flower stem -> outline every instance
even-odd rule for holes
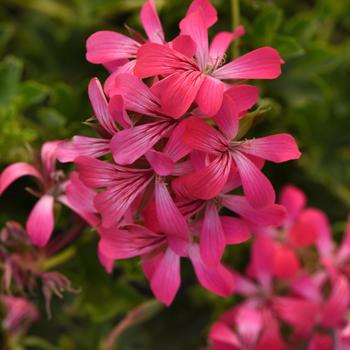
[[[232,22],[233,32],[240,24],[240,7],[239,0],[231,0],[231,10]],[[232,48],[232,57],[234,58],[238,56],[239,56],[239,38],[237,38],[236,40],[235,38]]]

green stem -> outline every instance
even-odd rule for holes
[[[76,251],[75,247],[71,246],[69,247],[63,251],[44,261],[42,265],[43,270],[47,271],[52,269],[66,262],[72,258],[76,253]]]
[[[239,0],[231,0],[231,12],[232,20],[233,32],[240,24],[240,7]],[[234,42],[232,48],[232,57],[234,58],[238,56],[239,56],[239,38],[237,38]]]

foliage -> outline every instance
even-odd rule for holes
[[[296,136],[304,154],[301,160],[292,164],[268,167],[269,175],[278,188],[287,183],[296,184],[306,192],[311,204],[325,210],[336,224],[334,232],[341,232],[337,223],[345,218],[350,208],[350,149],[348,84],[350,73],[350,0],[316,0],[304,1],[282,0],[240,0],[241,20],[248,32],[240,41],[241,50],[250,50],[259,46],[270,45],[278,49],[286,62],[282,77],[274,81],[261,83],[262,97],[259,103],[259,111],[248,120],[258,125],[259,133],[289,132]],[[91,113],[86,93],[87,82],[93,76],[107,76],[103,69],[85,62],[85,39],[98,29],[110,29],[125,32],[124,23],[139,30],[137,14],[143,0],[2,0],[0,6],[0,162],[2,167],[13,161],[26,160],[30,157],[29,146],[36,149],[41,142],[89,132],[80,120],[87,119]],[[74,253],[55,267],[70,278],[74,286],[82,290],[79,294],[65,295],[63,300],[55,300],[53,304],[53,319],[48,322],[44,315],[31,329],[30,334],[21,344],[14,344],[12,349],[103,349],[103,341],[117,323],[121,321],[127,312],[150,299],[151,294],[135,262],[119,263],[112,276],[106,274],[96,259],[96,237],[86,230],[74,244]],[[155,309],[156,316],[127,329],[120,337],[117,349],[194,349],[205,343],[207,326],[233,301],[221,299],[195,286],[193,272],[184,265],[184,287],[171,309]],[[33,205],[30,196],[21,197],[24,203],[10,204],[9,199],[23,194],[22,182],[0,199],[0,223],[20,217],[24,220],[24,209]],[[183,15],[189,1],[157,1],[167,33],[177,34],[176,24]],[[230,1],[215,0],[221,19],[215,30],[232,27]],[[226,255],[226,261],[236,266],[245,266],[247,247],[243,245]],[[35,301],[43,311],[39,297]]]

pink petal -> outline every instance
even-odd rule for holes
[[[110,274],[113,272],[114,264],[114,260],[107,257],[99,250],[98,251],[98,258],[100,263],[104,268],[106,272]]]
[[[133,125],[125,109],[125,106],[123,97],[119,95],[113,95],[110,99],[108,108],[113,120],[115,120],[124,128],[128,128]]]
[[[56,168],[57,152],[59,147],[62,142],[63,141],[50,141],[44,143],[41,149],[41,161],[43,166],[44,174],[44,175],[48,181],[51,181],[51,177]]]
[[[180,286],[181,282],[180,277],[180,257],[174,253],[169,247],[164,254],[151,278],[151,288],[156,298],[168,306],[172,303]]]
[[[233,217],[225,216],[220,216],[221,223],[226,239],[226,244],[239,244],[244,242],[251,238],[251,234],[249,229],[247,225],[241,220]]]
[[[230,98],[238,113],[244,113],[256,104],[259,98],[260,89],[256,87],[251,85],[241,84],[243,85],[237,85],[232,87],[225,91],[225,95],[226,95]]]
[[[205,76],[204,80],[199,90],[196,98],[196,102],[200,108],[203,113],[208,116],[212,116],[218,113],[223,101],[224,85],[221,81],[216,79],[209,76]]]
[[[15,163],[10,165],[4,169],[0,176],[0,195],[4,194],[3,193],[7,188],[9,186],[15,181],[18,179],[23,176],[31,176],[36,177],[42,184],[43,180],[43,179],[41,175],[36,168],[26,163],[20,162],[22,163]]]
[[[309,299],[310,301],[319,302],[323,299],[319,286],[311,276],[305,275],[294,280],[292,284],[292,289],[295,294],[297,294],[306,299]]]
[[[198,10],[186,15],[186,16],[180,23],[181,34],[190,36],[197,46],[196,57],[199,65],[203,72],[208,61],[208,32],[207,27],[205,21],[205,14],[200,10]]]
[[[194,61],[181,53],[164,45],[153,43],[146,43],[138,50],[136,64],[134,71],[135,75],[141,78],[145,78],[160,75],[169,75],[180,69],[184,71],[197,69],[197,66]]]
[[[123,59],[119,59],[105,63],[102,65],[111,73],[117,70],[122,66],[128,63],[129,61],[129,60],[125,58]]]
[[[239,113],[234,102],[230,98],[225,92],[223,99],[221,107],[217,113],[213,118],[213,119],[223,133],[224,133],[228,140],[232,140],[237,134],[239,127]]]
[[[51,195],[45,195],[40,198],[38,202],[36,203],[29,216],[26,225],[26,229],[29,235],[32,242],[37,246],[42,247],[46,245],[49,240],[54,229],[54,212],[53,214],[54,199]]]
[[[198,245],[196,244],[191,244],[188,248],[189,257],[192,263],[197,277],[201,285],[212,292],[223,297],[228,297],[233,293],[234,287],[234,280],[233,275],[224,265],[218,264],[215,268],[205,265],[201,258]]]
[[[282,189],[280,197],[280,204],[281,204],[287,209],[288,219],[287,217],[288,223],[290,223],[295,220],[298,215],[304,207],[306,203],[306,197],[304,193],[299,189],[291,185],[287,185]]]
[[[335,328],[341,324],[346,318],[346,314],[348,310],[350,299],[350,291],[349,284],[346,278],[340,275],[336,280],[334,284],[329,298],[326,302],[323,309],[322,315],[322,319],[321,323],[326,327]]]
[[[227,346],[227,348],[225,347],[216,346],[214,346],[214,350],[233,350],[240,349],[241,347],[240,341],[237,336],[233,333],[233,331],[228,325],[221,321],[219,321],[214,323],[210,330],[209,339],[210,339],[212,343],[216,344],[217,343],[223,343],[224,345],[222,346]]]
[[[196,198],[206,200],[214,198],[222,189],[227,181],[231,166],[231,157],[226,154],[221,155],[223,156],[215,158],[208,166],[189,174],[178,178],[172,182],[172,186],[175,192],[180,196],[187,198]]]
[[[103,128],[105,130],[111,135],[112,135],[118,132],[118,130],[109,112],[108,104],[103,91],[101,84],[97,78],[90,79],[88,90],[89,97],[91,103],[94,110],[95,115],[100,124]]]
[[[79,156],[88,156],[94,158],[98,158],[110,152],[110,140],[106,139],[95,138],[83,136],[74,136],[72,141],[66,142],[62,142],[59,146],[57,150],[57,158],[61,163],[72,162]]]
[[[253,349],[257,341],[263,326],[263,322],[261,313],[251,308],[247,307],[241,307],[236,315],[236,320],[237,330],[242,342],[247,349]]]
[[[198,118],[193,117],[188,120],[186,130],[184,134],[184,142],[193,149],[208,153],[221,154],[228,149],[228,141],[224,138],[222,134],[215,129],[206,122]]]
[[[336,259],[337,263],[340,264],[341,264],[349,257],[350,253],[350,217],[349,215],[347,222],[345,231],[343,239],[337,254]]]
[[[179,35],[170,43],[171,47],[175,50],[190,58],[194,56],[196,52],[197,47],[195,43],[189,35]]]
[[[236,59],[215,71],[214,77],[218,79],[276,79],[281,73],[281,57],[275,49],[268,47],[263,47],[250,52]]]
[[[168,176],[173,172],[174,168],[174,163],[167,154],[150,149],[146,154],[147,161],[149,162],[152,168],[156,173],[157,175],[164,176]]]
[[[233,195],[224,195],[223,198],[223,205],[227,208],[238,214],[247,221],[258,227],[275,226],[279,226],[285,219],[286,215],[286,211],[284,207],[280,205],[274,204],[261,209],[256,209],[251,206],[245,197],[241,196]]]
[[[134,257],[149,254],[157,250],[164,242],[164,237],[154,233],[139,225],[128,226],[126,229],[111,228],[109,229],[101,229],[101,238],[99,244],[99,249],[107,258],[115,260],[131,258]]]
[[[273,306],[279,318],[291,325],[298,334],[307,335],[312,329],[315,325],[318,311],[318,305],[312,302],[292,297],[275,297]],[[306,318],[305,315],[309,315]]]
[[[125,108],[128,110],[148,115],[158,115],[160,110],[160,103],[158,99],[151,91],[148,86],[144,84],[141,80],[134,76],[130,74],[118,74],[115,78],[109,85],[107,93],[111,96],[115,95],[119,95],[123,97]]]
[[[131,164],[145,154],[149,150],[163,137],[175,126],[167,121],[161,121],[141,125],[120,131],[112,138],[110,146],[113,158],[117,164]]]
[[[155,186],[155,200],[157,216],[160,226],[161,230],[168,235],[175,236],[183,240],[188,241],[188,228],[187,223],[185,219],[180,212],[169,193],[167,188],[165,184],[161,179],[157,178]]]
[[[188,119],[185,119],[178,124],[172,132],[166,145],[165,146],[164,151],[175,163],[187,155],[191,152],[191,148],[184,142],[184,134],[188,123]]]
[[[300,269],[300,263],[295,253],[292,249],[285,245],[275,243],[275,246],[273,260],[273,272],[276,277],[281,279],[290,280],[295,278]]]
[[[293,137],[287,134],[279,134],[255,139],[245,141],[237,148],[242,152],[248,154],[278,163],[300,158],[301,154],[295,141]]]
[[[249,298],[256,295],[258,293],[260,286],[259,287],[250,280],[244,276],[240,275],[239,274],[235,272],[234,274],[235,288],[235,293],[240,294],[244,296]]]
[[[238,26],[233,33],[229,32],[220,32],[216,35],[214,37],[211,43],[209,51],[209,55],[211,60],[214,61],[223,57],[225,54],[232,41],[238,38],[243,35],[244,35],[245,31],[243,26]]]
[[[161,98],[161,103],[163,112],[167,115],[177,119],[183,116],[188,110],[195,99],[204,79],[204,75],[197,71],[186,71],[179,73],[175,73],[162,80],[162,82],[164,89]]]
[[[240,152],[234,152],[233,157],[238,169],[242,184],[245,196],[251,205],[256,208],[261,208],[265,207],[274,203],[275,199],[275,193],[273,188],[270,182],[262,172],[257,168],[253,162]]]
[[[153,0],[148,0],[143,6],[141,12],[140,17],[141,15],[141,21],[145,31],[150,41],[161,44],[165,42],[164,36],[163,29]]]
[[[208,28],[215,24],[216,23],[218,18],[216,8],[211,4],[210,0],[193,0],[187,11],[186,16],[190,14],[199,10],[204,14],[204,18],[206,27]]]
[[[86,58],[89,62],[97,64],[103,64],[112,61],[125,58],[131,58],[136,57],[136,55],[139,45],[137,42],[121,34],[115,32],[109,31],[100,31],[91,35],[88,39],[86,45],[87,51]]]
[[[307,350],[330,350],[334,349],[332,336],[327,334],[321,334],[315,333],[310,340],[308,345]],[[336,350],[342,350],[337,347]]]
[[[96,194],[93,190],[84,185],[79,178],[79,174],[77,172],[73,172],[70,176],[68,183],[65,189],[66,199],[59,197],[60,202],[66,205],[88,222],[91,226],[95,227],[99,222],[94,204],[94,198]]]
[[[268,290],[270,290],[271,284],[271,280],[273,271],[274,255],[274,246],[272,240],[268,237],[262,236],[258,236],[252,246],[252,265],[254,272],[255,276],[262,286]]]
[[[203,261],[206,265],[215,267],[219,264],[223,255],[226,243],[226,239],[225,235],[220,219],[218,212],[218,209],[213,202],[209,202],[206,206],[205,214],[204,218],[201,232],[200,237],[200,251],[201,257]]]

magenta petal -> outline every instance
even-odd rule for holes
[[[196,98],[196,102],[200,108],[201,112],[208,116],[212,116],[216,114],[219,110],[222,104],[223,100],[224,88],[224,84],[219,80],[209,76],[205,76],[204,80],[199,90]]]
[[[166,121],[161,121],[141,125],[120,131],[112,138],[110,146],[113,157],[116,163],[125,165],[126,164],[131,164],[146,153],[149,150],[163,137],[169,132],[174,125]]]
[[[161,98],[162,111],[167,115],[177,119],[183,116],[188,110],[195,99],[204,79],[204,75],[197,71],[193,70],[173,74],[162,80],[162,82],[164,89]]]
[[[236,350],[241,349],[240,341],[231,328],[225,322],[219,321],[214,323],[210,330],[209,338],[214,345],[214,350]]]
[[[240,37],[240,36],[244,35],[245,31],[245,30],[243,26],[238,26],[233,33],[229,32],[220,32],[216,35],[214,37],[211,43],[209,51],[209,55],[212,62],[214,64],[216,60],[220,59],[224,56],[232,41]]]
[[[162,245],[165,238],[139,225],[130,225],[125,229],[111,228],[109,229],[101,228],[101,239],[99,243],[99,250],[107,257],[114,260],[123,259],[145,255],[153,252]]]
[[[216,23],[218,18],[216,8],[211,4],[210,0],[193,0],[187,11],[186,15],[190,15],[190,14],[199,10],[204,14],[203,19],[204,17],[205,24],[207,28],[211,27],[212,26]]]
[[[95,138],[83,136],[74,136],[72,140],[73,141],[63,142],[58,146],[57,153],[57,158],[61,163],[72,162],[79,156],[88,156],[94,158],[98,158],[110,152],[110,140],[106,139]]]
[[[175,236],[179,238],[184,240],[188,240],[188,228],[186,220],[180,212],[170,195],[167,188],[165,184],[161,179],[157,178],[155,186],[155,199],[156,209],[157,215],[161,230],[168,235]]]
[[[196,198],[206,200],[214,198],[223,188],[227,181],[231,166],[231,157],[225,153],[221,156],[216,158],[207,166],[187,175],[177,178],[171,183],[174,190],[179,196],[187,198]]]
[[[170,43],[171,47],[175,50],[190,58],[194,56],[196,52],[197,47],[195,43],[189,35],[179,35]]]
[[[160,103],[158,99],[152,92],[148,86],[144,84],[141,80],[134,76],[130,74],[118,74],[115,78],[109,85],[107,93],[111,96],[115,95],[119,95],[123,97],[125,108],[128,110],[148,115],[158,115],[160,110]]]
[[[256,208],[261,208],[265,207],[274,203],[275,199],[275,192],[270,182],[264,174],[256,167],[254,163],[241,153],[239,152],[233,152],[233,156],[239,172],[245,196],[251,205]]]
[[[234,86],[229,89],[225,91],[225,96],[226,95],[230,98],[238,113],[244,113],[256,104],[259,98],[260,89],[256,87],[251,85],[242,84],[242,85]]]
[[[226,243],[226,239],[225,235],[220,219],[218,212],[218,209],[213,202],[209,202],[206,206],[205,215],[200,236],[200,251],[201,257],[203,261],[206,265],[215,267],[220,263],[225,247]]]
[[[187,155],[191,152],[191,148],[184,142],[184,136],[188,121],[188,119],[185,119],[178,124],[174,129],[171,134],[166,145],[165,144],[164,152],[175,162],[179,161],[179,160]]]
[[[251,238],[251,234],[248,226],[241,220],[233,217],[225,216],[221,216],[220,218],[222,227],[225,234],[226,240],[226,244],[239,244],[244,242]]]
[[[262,286],[268,290],[270,290],[273,271],[274,255],[274,248],[273,241],[269,237],[262,236],[258,236],[253,244],[252,251],[252,265],[256,279],[259,281]]]
[[[41,175],[36,168],[26,163],[20,163],[15,163],[10,165],[4,169],[0,176],[0,195],[15,181],[21,177],[24,176],[33,176],[37,178],[40,182],[44,182]]]
[[[227,92],[223,95],[223,99],[221,107],[217,113],[213,118],[213,119],[223,133],[224,133],[228,140],[232,140],[237,135],[239,127],[239,111],[237,108],[237,106],[227,94]]]
[[[219,154],[225,152],[228,148],[228,142],[222,134],[211,126],[206,122],[198,118],[193,117],[187,120],[186,130],[184,134],[184,142],[193,149],[208,153]]]
[[[114,264],[114,260],[107,257],[99,250],[98,251],[98,258],[100,263],[104,268],[107,273],[111,274],[113,271]]]
[[[168,248],[159,262],[157,267],[152,276],[151,281],[151,288],[156,298],[168,306],[172,303],[180,286],[181,282],[180,277],[180,257],[176,254],[169,248]]]
[[[118,130],[110,114],[107,101],[104,94],[101,84],[97,78],[91,79],[89,84],[88,91],[89,96],[95,115],[101,126],[111,135],[112,135],[118,132]]]
[[[319,308],[318,304],[305,300],[293,297],[275,297],[273,307],[279,318],[291,325],[295,330],[298,333],[305,335],[307,335],[316,324],[316,319],[318,312]],[[306,314],[309,317],[305,317]]]
[[[124,103],[123,97],[119,95],[113,95],[110,99],[108,108],[113,120],[115,120],[124,128],[129,128],[132,124],[132,123],[126,111]]]
[[[282,190],[280,197],[280,204],[282,204],[287,210],[288,218],[287,216],[288,223],[289,223],[293,222],[304,207],[306,203],[306,197],[304,193],[299,189],[291,185],[286,185]]]
[[[276,79],[281,73],[281,57],[275,49],[268,47],[263,47],[250,52],[234,60],[215,71],[214,77],[218,79]]]
[[[331,294],[329,298],[326,302],[322,314],[322,319],[321,323],[326,327],[332,328],[336,328],[346,317],[350,300],[350,291],[349,284],[347,280],[344,276],[339,275],[336,280],[333,286]]]
[[[201,258],[198,245],[196,244],[191,244],[188,248],[189,257],[192,263],[197,277],[200,283],[203,287],[220,296],[225,297],[229,296],[233,293],[234,287],[234,279],[233,275],[224,265],[220,264],[213,268],[205,265]]]
[[[53,214],[54,198],[49,195],[44,195],[35,205],[30,214],[27,221],[26,225],[26,229],[34,245],[41,247],[45,246],[49,240],[54,229],[54,212]]]
[[[252,223],[254,227],[255,226],[261,227],[272,226],[278,226],[282,224],[285,219],[286,215],[286,211],[284,207],[280,205],[274,204],[261,209],[256,209],[251,206],[245,197],[241,196],[233,195],[224,195],[223,198],[223,205],[227,208],[238,214],[248,222]]]
[[[50,141],[44,143],[41,149],[41,160],[44,172],[44,175],[48,181],[51,181],[51,177],[56,168],[57,152],[59,147],[62,142],[63,141]]]
[[[261,312],[247,306],[242,306],[244,307],[240,307],[236,315],[235,316],[238,334],[239,334],[242,342],[247,349],[254,349],[259,336],[261,331],[263,327],[263,322]]]
[[[175,164],[174,163],[170,157],[165,153],[159,152],[152,149],[146,153],[146,157],[148,161],[157,175],[162,176],[168,176],[173,172]]]
[[[145,31],[150,41],[161,44],[165,42],[164,36],[163,29],[153,0],[148,0],[143,6],[141,12],[140,17],[141,15],[141,21]]]
[[[141,78],[145,78],[160,75],[168,75],[173,73],[179,69],[186,71],[196,69],[196,64],[190,58],[175,50],[167,46],[154,43],[146,43],[138,50],[136,64],[134,71],[135,75]]]
[[[181,34],[190,36],[197,46],[196,57],[199,65],[203,72],[208,61],[209,48],[208,47],[208,32],[207,27],[205,21],[205,14],[200,10],[198,10],[186,15],[186,16],[180,23]]]
[[[100,31],[91,35],[88,39],[86,45],[87,50],[86,57],[89,62],[97,64],[102,64],[110,62],[116,60],[126,58],[132,58],[136,56],[137,51],[140,44],[133,40],[121,34],[115,32],[109,31]]]
[[[278,163],[283,162],[290,160],[297,159],[301,156],[300,152],[294,138],[288,134],[279,134],[245,141],[238,147],[241,152]]]

